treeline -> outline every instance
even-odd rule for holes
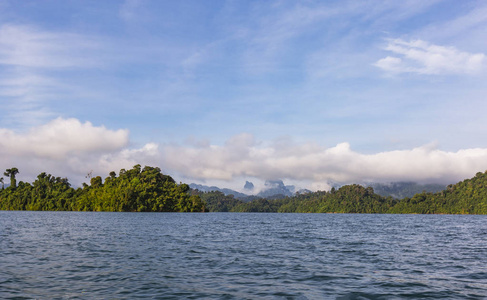
[[[365,187],[358,185],[347,185],[338,189],[332,188],[330,192],[321,191],[303,194],[276,200],[262,199],[257,199],[250,202],[245,202],[235,199],[232,195],[226,196],[220,192],[207,192],[191,191],[195,195],[199,195],[207,204],[208,211],[221,212],[285,212],[308,213],[374,213],[439,214],[487,214],[487,173],[478,172],[476,176],[453,185],[449,185],[445,190],[435,193],[418,193],[412,197],[408,197],[398,200],[391,197],[384,197],[375,193],[372,187]]]
[[[408,197],[410,198],[417,194],[421,193],[425,191],[435,193],[443,191],[446,187],[446,185],[438,184],[421,184],[414,182],[393,182],[391,183],[374,183],[370,185],[374,190],[375,193],[385,197],[390,196],[396,199],[402,199]]]
[[[225,195],[221,192],[205,192],[193,191],[192,193],[199,196],[206,202],[206,206],[210,212],[262,212],[327,213],[388,213],[391,208],[398,202],[391,197],[383,197],[374,193],[372,188],[368,188],[358,185],[346,185],[337,190],[333,188],[330,192],[320,191],[312,193],[298,194],[292,197],[288,197],[280,199],[269,199],[261,198],[248,202],[244,202],[235,198],[231,195]]]
[[[129,170],[121,169],[118,176],[115,172],[110,172],[103,182],[100,176],[90,178],[90,185],[86,184],[76,189],[72,188],[67,178],[54,177],[50,174],[41,173],[32,184],[20,181],[17,186],[15,175],[19,172],[17,168],[8,169],[3,175],[10,176],[11,186],[3,188],[3,178],[1,179],[2,187],[0,191],[0,210],[33,210],[56,211],[103,211],[120,212],[124,211],[133,212],[205,212],[205,204],[198,195],[190,195],[188,184],[177,184],[172,177],[162,174],[160,169],[147,166],[143,168],[138,164]]]
[[[245,202],[219,192],[203,192],[191,189],[185,184],[176,184],[172,177],[162,174],[160,168],[135,166],[129,170],[120,170],[119,175],[112,171],[103,181],[99,175],[90,179],[90,185],[86,184],[76,189],[72,188],[67,179],[41,173],[33,183],[17,182],[15,177],[20,171],[15,168],[7,169],[4,174],[10,177],[10,186],[4,189],[4,179],[0,178],[1,187],[0,194],[0,210],[46,210],[85,211],[174,212],[285,212],[308,213],[399,213],[432,214],[487,214],[487,173],[477,173],[475,177],[449,186],[443,191],[435,193],[421,193],[398,200],[391,197],[384,197],[374,193],[373,187],[365,187],[358,185],[348,185],[341,188],[302,194],[275,200],[260,198]]]
[[[446,189],[437,193],[420,193],[410,198],[406,198],[400,201],[396,206],[391,209],[391,213],[406,213],[429,214],[487,214],[487,171],[484,173],[478,172],[475,177],[465,180],[454,185],[448,185]]]

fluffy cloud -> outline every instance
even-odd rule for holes
[[[227,182],[230,186],[233,180],[241,180],[245,178],[261,180],[278,179],[315,190],[330,188],[329,182],[350,183],[360,183],[374,181],[409,181],[451,183],[471,177],[477,172],[487,170],[487,149],[465,149],[454,152],[442,151],[431,144],[408,150],[402,150],[365,154],[352,150],[348,143],[342,143],[328,148],[312,143],[297,144],[285,139],[270,143],[258,142],[251,134],[242,134],[235,136],[222,145],[213,145],[209,143],[193,143],[189,145],[160,145],[149,143],[137,149],[129,148],[129,134],[127,130],[111,130],[101,126],[95,126],[89,122],[83,123],[76,119],[66,119],[58,118],[44,125],[32,128],[27,132],[19,133],[6,129],[0,129],[0,168],[18,167],[21,172],[19,180],[31,181],[41,172],[45,171],[56,176],[68,177],[76,186],[85,180],[84,176],[91,171],[96,175],[106,176],[109,172],[131,167],[136,164],[158,166],[167,174],[190,181],[200,180]]]
[[[138,163],[153,164],[158,153],[157,146],[153,144],[148,144],[139,149],[127,149],[129,142],[129,130],[111,130],[101,126],[95,126],[89,122],[83,123],[76,119],[66,119],[58,118],[46,124],[32,128],[26,132],[19,133],[6,129],[0,129],[0,166],[7,168],[14,166],[20,168],[22,180],[30,181],[39,173],[45,171],[56,176],[68,177],[74,184],[79,184],[87,173],[93,170],[93,174],[105,176],[112,170],[117,171],[122,168],[129,168]]]
[[[7,156],[28,157],[36,157],[57,160],[64,160],[69,156],[79,153],[111,151],[119,149],[128,144],[128,130],[119,130],[115,131],[109,130],[102,126],[98,127],[93,126],[90,122],[82,123],[76,119],[66,119],[58,118],[44,125],[30,129],[27,133],[19,134],[7,129],[0,129],[0,153]]]
[[[374,65],[388,72],[403,73],[436,74],[472,74],[480,72],[484,68],[485,56],[483,53],[474,54],[457,50],[455,47],[447,47],[430,44],[421,40],[417,40],[408,42],[400,39],[390,40],[385,50],[390,51],[397,56],[388,56],[377,61]]]
[[[454,152],[443,151],[429,145],[407,150],[390,151],[371,154],[364,154],[351,150],[349,143],[342,143],[330,148],[325,148],[312,143],[297,145],[292,143],[260,146],[253,140],[252,136],[244,134],[236,137],[223,146],[210,145],[201,147],[167,146],[163,149],[164,165],[168,168],[191,178],[203,179],[230,180],[239,177],[255,177],[263,179],[281,179],[311,182],[310,187],[317,187],[331,181],[343,183],[374,181],[399,181],[404,180],[451,183],[472,176],[479,171],[487,170],[487,149],[467,149]]]

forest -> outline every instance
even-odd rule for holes
[[[202,192],[192,189],[191,194],[200,196],[209,211],[232,212],[283,212],[306,213],[382,213],[405,214],[487,214],[487,173],[478,172],[474,177],[449,186],[445,190],[435,193],[418,193],[411,197],[406,197],[402,199],[395,199],[391,197],[384,197],[374,193],[373,187],[364,187],[356,184],[343,186],[338,189],[333,188],[329,191],[320,191],[302,194],[275,200],[263,199],[257,199],[250,202],[244,202],[235,198],[231,195],[225,195],[221,192]]]
[[[10,177],[10,186],[4,188],[4,178],[0,178],[1,187],[0,194],[0,210],[26,210],[140,212],[261,212],[300,213],[383,213],[406,214],[487,214],[487,171],[477,173],[474,177],[449,186],[445,190],[435,193],[420,193],[401,199],[381,196],[375,193],[372,187],[365,187],[355,184],[343,186],[337,189],[333,188],[329,191],[321,191],[299,194],[281,199],[256,198],[248,202],[242,201],[218,191],[204,192],[194,189],[183,183],[177,184],[171,176],[162,174],[160,168],[136,165],[130,170],[121,169],[118,175],[113,171],[103,180],[100,176],[90,177],[90,185],[86,184],[76,189],[72,188],[67,178],[54,177],[50,174],[41,173],[33,183],[17,182],[15,177],[20,171],[16,168],[7,169],[3,175]]]
[[[7,169],[4,175],[10,177],[10,186],[5,189],[3,177],[1,181],[2,185],[0,192],[0,210],[73,211],[144,212],[205,212],[205,206],[200,197],[189,194],[189,186],[185,184],[177,184],[172,177],[162,174],[160,169],[147,166],[143,168],[138,164],[129,170],[121,169],[118,176],[113,170],[103,182],[100,176],[90,177],[90,185],[86,184],[76,189],[72,188],[67,178],[54,177],[50,174],[41,173],[32,184],[20,181],[17,186],[16,175],[20,171],[16,168]]]

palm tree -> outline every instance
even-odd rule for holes
[[[16,168],[14,167],[10,169],[6,169],[6,172],[4,172],[5,177],[6,176],[10,176],[10,186],[14,188],[16,187],[16,180],[15,175],[19,173],[19,170]]]

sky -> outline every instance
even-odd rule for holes
[[[136,0],[84,1],[72,0],[18,1],[0,0],[0,169],[19,168],[18,180],[32,182],[41,171],[67,178],[78,187],[89,172],[106,178],[109,172],[132,168],[135,164],[157,166],[180,182],[214,185],[242,190],[247,179],[259,187],[267,180],[282,180],[299,188],[326,190],[336,184],[403,181],[451,184],[487,170],[487,2],[446,0],[378,1],[258,1],[244,0],[222,1],[162,1]]]

